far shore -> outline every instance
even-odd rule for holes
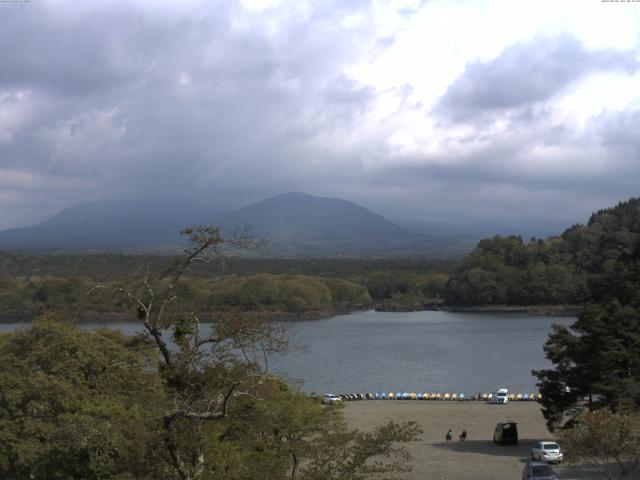
[[[398,305],[380,304],[364,308],[340,309],[331,309],[302,312],[266,311],[247,311],[242,313],[253,315],[260,315],[275,321],[284,322],[321,320],[337,316],[374,310],[380,312],[398,312],[441,311],[479,313],[526,313],[533,316],[543,316],[574,317],[580,312],[580,306],[574,305],[548,305],[532,306],[508,305],[449,306],[436,304],[411,307]],[[123,322],[137,323],[139,321],[130,314],[121,312],[102,313],[96,312],[89,312],[80,316],[76,322],[83,324],[100,323],[105,324]],[[0,314],[0,324],[17,323],[30,323],[36,315]],[[228,315],[235,312],[229,311],[202,312],[201,317],[202,323],[211,323],[211,319],[221,315]]]
[[[513,305],[479,305],[481,306],[461,307],[446,307],[442,309],[446,311],[467,312],[481,313],[485,312],[489,313],[494,312],[498,313],[503,312],[526,313],[533,316],[548,316],[571,317],[576,316],[582,308],[578,305],[535,305],[531,306]]]
[[[577,305],[486,305],[460,306],[454,306],[434,303],[422,306],[416,307],[389,304],[376,306],[374,310],[385,312],[435,311],[465,312],[474,313],[526,313],[533,316],[547,316],[570,317],[576,316],[579,312],[581,307]]]

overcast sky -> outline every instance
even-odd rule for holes
[[[599,0],[411,1],[318,0],[166,1],[35,1],[0,3],[0,229],[30,224],[75,203],[105,198],[196,195],[228,209],[288,191],[346,198],[393,218],[470,222],[516,220],[583,221],[589,213],[640,193],[640,2],[616,3]]]

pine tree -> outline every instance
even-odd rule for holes
[[[614,410],[640,408],[640,241],[636,237],[635,244],[629,242],[628,228],[615,221],[609,216],[604,223],[610,228],[623,231],[621,236],[612,231],[603,231],[600,242],[602,258],[597,261],[597,272],[591,276],[589,283],[591,302],[584,306],[577,320],[570,328],[556,326],[544,346],[547,358],[554,364],[554,369],[533,372],[538,376],[540,389],[543,396],[543,412],[550,428],[571,424],[574,417],[584,409],[593,410],[603,407],[608,407]],[[634,202],[632,211],[638,211]],[[627,225],[636,224],[631,222],[627,220]]]

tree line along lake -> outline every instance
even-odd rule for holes
[[[397,313],[366,311],[319,320],[286,322],[285,326],[294,349],[286,355],[269,359],[269,368],[296,384],[304,391],[320,393],[367,392],[463,392],[469,395],[478,392],[490,392],[502,387],[514,392],[533,392],[537,390],[531,370],[549,367],[550,363],[545,359],[543,347],[553,322],[568,325],[575,319],[567,317],[532,316],[524,313],[493,312],[489,313],[429,311]],[[109,327],[118,329],[128,334],[142,331],[142,324],[120,322],[105,324],[83,324],[85,328]],[[28,325],[23,323],[0,323],[0,331],[10,331]]]

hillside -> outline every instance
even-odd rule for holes
[[[529,305],[578,304],[589,301],[598,301],[614,283],[622,290],[628,288],[622,279],[626,270],[638,268],[640,253],[640,198],[633,198],[612,208],[601,210],[593,214],[586,225],[574,225],[563,232],[561,236],[527,241],[515,236],[503,237],[498,236],[480,242],[474,251],[462,260],[452,274],[446,289],[446,303],[453,305]],[[633,296],[632,292],[622,292],[625,297]]]
[[[99,251],[174,252],[183,242],[177,233],[184,227],[196,224],[219,224],[228,235],[237,230],[247,230],[256,237],[268,238],[268,245],[254,255],[291,257],[312,256],[422,254],[444,256],[463,253],[469,250],[469,242],[460,242],[411,233],[381,216],[347,200],[311,196],[300,193],[288,193],[249,205],[234,212],[224,214],[207,205],[185,198],[113,200],[75,205],[34,226],[0,232],[0,249],[16,251]]]
[[[181,240],[178,233],[184,226],[196,223],[215,223],[222,213],[193,200],[184,198],[146,198],[144,199],[120,199],[83,203],[68,208],[40,223],[27,227],[7,230],[0,232],[0,248],[11,250],[109,250],[165,247],[169,245],[177,245]]]
[[[223,218],[222,223],[228,226],[250,226],[256,234],[274,239],[293,239],[331,241],[336,240],[359,240],[363,239],[380,240],[400,240],[417,237],[416,235],[405,230],[381,216],[361,206],[349,201],[336,198],[316,197],[300,193],[286,193],[247,206]]]
[[[221,222],[224,227],[229,230],[248,228],[255,236],[268,238],[268,244],[264,250],[267,254],[292,257],[307,256],[359,255],[378,255],[424,253],[432,254],[437,251],[444,252],[452,242],[457,248],[457,243],[414,233],[404,229],[383,217],[352,202],[337,198],[315,197],[299,193],[286,193],[245,207],[224,217]]]

